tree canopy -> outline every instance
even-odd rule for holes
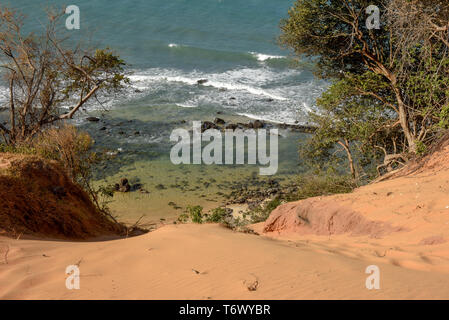
[[[382,153],[385,159],[400,162],[410,154],[419,154],[438,137],[441,128],[448,125],[449,103],[449,59],[448,55],[449,23],[449,4],[444,0],[369,0],[298,0],[288,13],[288,18],[281,22],[282,33],[280,40],[283,45],[293,50],[298,57],[312,57],[316,62],[316,75],[329,80],[331,84],[328,90],[317,102],[317,109],[310,115],[319,128],[308,147],[309,153],[329,151],[339,145],[348,156],[352,173],[356,175],[353,152],[359,154],[355,158],[362,159],[368,154]],[[371,13],[366,10],[371,5],[378,6],[380,13],[380,28],[368,28],[366,21]]]

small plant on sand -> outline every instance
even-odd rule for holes
[[[303,175],[298,178],[297,184],[300,186],[298,191],[296,194],[292,194],[290,201],[300,200],[312,197],[335,194],[352,192],[357,186],[353,179],[349,176],[327,175]]]
[[[192,222],[200,224],[203,223],[203,209],[201,206],[197,205],[198,206],[189,206],[187,207],[187,211]]]
[[[282,202],[283,201],[279,198],[281,197],[277,197],[271,200],[262,207],[263,206],[260,206],[251,212],[250,215],[251,223],[257,223],[265,221],[268,218],[272,211],[276,209]]]
[[[206,218],[206,222],[213,223],[217,223],[222,222],[224,218],[228,216],[227,211],[223,208],[216,208],[211,211],[211,212]]]
[[[181,214],[177,217],[179,218],[177,219],[179,223],[187,223],[189,219],[189,215],[185,213]]]

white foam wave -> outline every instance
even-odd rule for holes
[[[177,106],[185,108],[195,108],[198,106],[189,104],[183,103],[176,103]]]
[[[174,43],[170,43],[169,45],[168,43],[168,47],[173,48],[179,47],[181,45]]]
[[[291,125],[296,124],[296,120],[292,120],[292,116],[290,112],[282,112],[275,115],[271,114],[263,115],[259,115],[248,113],[241,113],[237,112],[237,115],[243,116],[252,119],[257,120],[266,121],[279,124],[289,124]]]
[[[285,56],[271,55],[254,52],[250,52],[250,54],[254,56],[258,61],[263,62],[264,62],[271,59],[282,59],[286,58]]]
[[[196,72],[188,74],[181,73],[173,70],[166,70],[162,71],[158,69],[153,69],[153,70],[143,73],[130,76],[131,80],[136,87],[142,87],[142,83],[159,81],[176,82],[180,82],[191,85],[197,85],[199,79],[207,79],[207,82],[203,83],[202,86],[207,87],[214,87],[218,89],[224,89],[232,91],[245,91],[254,95],[265,96],[269,98],[281,101],[286,101],[288,99],[261,87],[266,81],[274,79],[277,75],[273,72],[267,70],[247,69],[234,70],[219,74],[207,74]]]

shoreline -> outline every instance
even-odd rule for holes
[[[151,155],[138,154],[145,151],[151,152],[155,148],[150,144],[142,144],[142,149],[130,149],[129,143],[120,145],[121,152],[97,168],[107,175],[95,180],[98,185],[114,185],[124,178],[128,179],[131,185],[141,185],[143,192],[139,190],[127,193],[116,192],[110,205],[113,212],[130,223],[134,222],[146,213],[145,222],[159,222],[160,218],[171,222],[178,217],[188,205],[201,205],[206,211],[225,205],[229,200],[229,193],[239,189],[240,184],[245,184],[248,188],[256,187],[263,181],[273,179],[281,181],[295,179],[296,173],[284,171],[289,170],[295,170],[297,154],[296,148],[291,148],[291,143],[302,135],[300,126],[281,125],[267,122],[263,122],[263,128],[278,128],[285,137],[280,138],[280,150],[287,161],[279,164],[279,172],[272,178],[259,176],[254,180],[258,166],[246,165],[211,165],[207,166],[187,165],[173,165],[168,157],[169,150],[156,151],[156,155],[153,160]],[[127,121],[122,121],[122,126],[116,128],[113,121],[100,119],[99,122],[88,123],[87,127],[81,125],[81,129],[87,129],[93,136],[99,149],[103,148],[104,144],[102,140],[107,139],[110,134],[108,130],[129,131],[132,137],[133,130],[126,130]],[[219,127],[232,126],[237,126],[243,129],[251,127],[254,121],[245,117],[236,117],[222,113],[206,117],[203,123],[209,126],[215,126],[214,119],[227,123]],[[105,127],[112,128],[105,131],[99,131],[94,128]],[[177,124],[182,127],[189,126],[189,120],[185,123]],[[140,132],[139,138],[145,132]]]
[[[83,241],[11,239],[0,236],[0,282],[3,286],[0,299],[229,299],[237,300],[254,299],[277,299],[281,300],[316,299],[446,299],[449,295],[447,276],[449,272],[449,225],[445,223],[448,209],[444,195],[449,179],[449,165],[444,160],[449,156],[449,144],[426,159],[418,169],[411,167],[398,177],[361,187],[351,193],[316,197],[284,204],[273,211],[267,221],[249,226],[253,233],[235,231],[215,223],[193,224],[166,224],[151,232],[134,237]],[[81,290],[67,290],[64,285],[67,276],[63,270],[74,263],[80,268]],[[366,286],[367,267],[376,265],[381,273],[380,290],[368,290]],[[328,228],[331,216],[333,220],[332,228]]]

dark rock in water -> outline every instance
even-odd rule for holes
[[[253,124],[253,126],[255,129],[259,129],[264,127],[264,123],[263,122],[259,120],[255,120]]]
[[[234,97],[230,97],[230,100],[236,100],[236,98]]]
[[[137,93],[141,93],[143,92],[139,89],[135,89],[134,92]]]
[[[120,192],[129,192],[131,189],[131,187],[128,180],[129,179],[123,178],[120,181],[120,183],[115,185],[116,190]]]
[[[243,123],[237,123],[237,126],[240,128],[244,129],[253,128],[253,127],[252,123],[247,123],[249,124]]]
[[[90,117],[86,118],[87,121],[92,122],[99,122],[100,120],[99,118],[95,117]]]
[[[225,122],[223,119],[219,118],[215,118],[214,123],[218,125],[224,125],[225,123]]]
[[[272,102],[275,100],[271,98],[269,98],[265,100],[268,102]]]
[[[201,85],[206,83],[209,81],[206,79],[201,79],[197,81],[197,84]]]
[[[123,131],[119,131],[118,134],[123,135],[126,133]]]
[[[108,128],[105,127],[103,127],[98,130],[103,131],[104,131]]]
[[[202,123],[201,128],[201,132],[203,132],[209,129],[220,129],[216,124],[208,121],[206,121]]]
[[[140,133],[141,132],[138,131],[134,132],[134,135],[140,135]]]
[[[307,125],[295,125],[290,128],[295,131],[305,133],[314,133],[317,129],[316,127]]]
[[[217,111],[217,113],[215,114],[220,115],[224,113],[221,111]]]
[[[237,124],[229,124],[227,125],[226,125],[225,129],[235,130],[239,127],[238,126]]]
[[[282,129],[289,129],[293,131],[304,133],[314,133],[317,129],[315,126],[307,124],[305,125],[297,124],[298,123],[296,120],[295,124],[286,124],[288,123],[277,124],[276,127]]]

